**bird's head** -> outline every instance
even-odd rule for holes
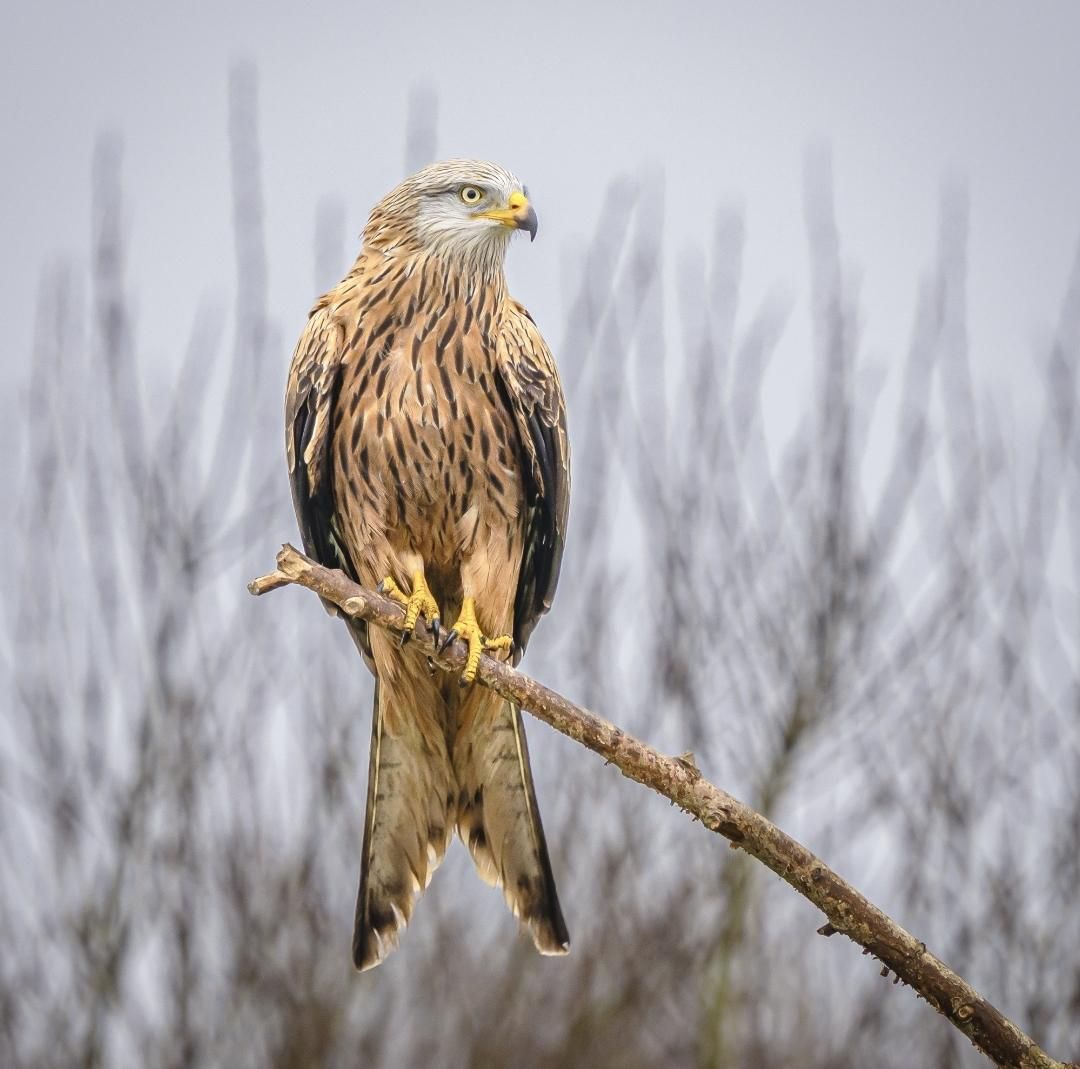
[[[365,231],[365,242],[388,251],[398,248],[415,248],[500,267],[510,236],[517,230],[527,231],[535,239],[537,219],[524,187],[514,175],[494,163],[472,160],[453,160],[430,165],[404,181],[375,206]]]

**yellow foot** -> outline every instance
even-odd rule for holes
[[[379,585],[379,590],[391,599],[406,607],[402,645],[411,637],[420,616],[424,617],[433,633],[435,640],[438,641],[439,629],[439,607],[428,587],[422,571],[416,571],[412,577],[412,593],[408,596],[400,589],[392,577],[388,576]]]
[[[466,663],[460,678],[461,685],[471,684],[475,679],[482,651],[496,650],[509,651],[513,646],[512,637],[505,635],[493,638],[489,638],[483,634],[476,619],[474,599],[467,596],[463,601],[462,608],[458,620],[442,645],[443,650],[459,637],[467,642],[469,651]]]

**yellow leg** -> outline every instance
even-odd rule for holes
[[[423,571],[415,571],[412,577],[412,592],[407,596],[397,585],[391,576],[387,576],[380,585],[380,591],[393,600],[406,607],[403,638],[411,634],[415,628],[419,617],[423,615],[429,626],[437,635],[439,626],[439,607],[426,583]]]
[[[487,650],[498,650],[507,651],[511,649],[513,644],[511,637],[506,635],[490,638],[484,635],[476,619],[474,598],[468,596],[463,600],[461,612],[452,632],[447,639],[447,644],[458,636],[467,642],[469,653],[460,681],[464,685],[470,684],[475,680],[481,653]]]

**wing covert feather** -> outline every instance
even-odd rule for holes
[[[334,313],[329,294],[320,299],[312,309],[306,328],[297,345],[290,370],[286,396],[286,448],[293,501],[306,554],[328,567],[340,568],[355,579],[355,569],[337,533],[331,447],[333,439],[336,406],[346,354],[344,324]],[[330,604],[324,603],[333,614],[337,612]]]
[[[550,609],[558,580],[565,537],[570,493],[570,458],[564,396],[554,359],[530,315],[520,303],[510,300],[501,323],[497,347],[497,363],[504,395],[515,416],[523,461],[527,498],[528,518],[524,550],[515,602],[515,647],[519,658],[540,616]]]

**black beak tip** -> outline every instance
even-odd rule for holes
[[[525,217],[520,224],[520,228],[527,231],[530,236],[530,242],[534,241],[538,228],[538,220],[535,212],[530,206]]]

